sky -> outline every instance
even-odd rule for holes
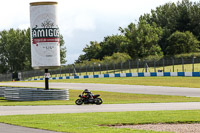
[[[58,2],[58,21],[60,32],[63,36],[67,50],[66,56],[67,64],[71,64],[78,59],[79,55],[84,53],[82,51],[86,44],[90,45],[90,41],[103,41],[104,37],[119,34],[119,27],[125,28],[132,22],[137,23],[138,18],[145,13],[150,13],[151,9],[155,9],[159,6],[169,2],[176,2],[179,0],[51,0]],[[29,2],[38,2],[38,0],[5,0],[1,1],[0,8],[0,30],[8,30],[11,28],[27,29],[26,28],[30,27],[30,19]],[[50,0],[40,0],[43,1],[52,1]],[[192,1],[199,1],[197,0],[189,0]]]

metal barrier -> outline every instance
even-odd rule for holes
[[[0,97],[4,97],[4,91],[6,87],[0,87]]]
[[[69,93],[68,89],[64,90],[60,90],[54,89],[46,90],[39,88],[20,88],[14,87],[12,88],[8,87],[10,88],[5,88],[4,92],[4,96],[6,100],[23,101],[31,101],[48,100],[69,100]]]

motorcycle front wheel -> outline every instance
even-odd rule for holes
[[[96,105],[99,105],[103,103],[103,100],[100,98],[95,99],[97,100],[96,103]]]
[[[78,105],[82,105],[83,103],[84,102],[80,99],[78,99],[74,102]]]

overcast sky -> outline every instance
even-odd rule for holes
[[[145,13],[150,13],[151,9],[155,9],[157,6],[162,5],[168,2],[176,2],[179,0],[53,0],[58,2],[58,19],[60,31],[64,38],[67,49],[67,64],[73,63],[78,57],[82,53],[82,49],[91,41],[102,41],[106,36],[111,35],[119,34],[118,27],[125,27],[132,22],[136,23],[140,15],[142,15]],[[0,8],[0,30],[15,28],[25,29],[30,26],[29,3],[32,2],[36,2],[39,0],[5,0],[1,1]],[[190,0],[193,1],[199,1],[197,0]],[[41,1],[47,1],[43,0]]]

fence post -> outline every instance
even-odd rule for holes
[[[86,69],[86,76],[87,74],[87,65],[85,65]]]
[[[79,74],[79,66],[78,63],[75,67],[76,72],[75,76],[78,76]]]
[[[36,76],[35,71],[34,69],[34,75],[33,73],[34,76],[34,80],[35,78],[35,74]]]
[[[137,62],[137,73],[139,73],[139,63],[140,59],[138,59]]]
[[[115,74],[115,63],[113,64],[114,72]]]
[[[70,72],[70,65],[69,68],[69,77],[71,75]]]
[[[192,72],[194,72],[194,61],[196,57],[193,57],[192,60]]]
[[[79,76],[81,76],[81,65],[79,63]]]
[[[184,72],[184,60],[181,56],[182,62],[182,72]]]
[[[106,62],[106,69],[108,75],[108,64]]]
[[[57,77],[57,71],[56,70],[52,71],[54,72],[54,76]],[[53,75],[53,74],[52,73],[52,75]]]
[[[130,60],[128,60],[129,62],[129,73],[131,73],[131,64]]]
[[[60,78],[61,76],[62,67],[60,65]]]
[[[8,81],[12,81],[12,74],[9,74],[8,77],[9,78]]]
[[[192,72],[194,72],[194,67],[195,57],[193,57],[192,60]]]
[[[172,57],[173,69],[173,73],[174,71],[174,59]]]
[[[37,69],[37,78],[39,79],[40,78],[39,75],[39,71]]]
[[[147,72],[147,61],[145,59],[145,63],[144,67],[146,74]]]
[[[26,71],[22,72],[22,80],[25,80],[25,72]]]
[[[26,73],[28,73],[24,71],[23,74],[23,80],[25,80],[27,76]]]
[[[22,72],[21,70],[21,80],[24,80],[23,70]]]
[[[165,72],[165,61],[163,57],[163,72]]]
[[[94,74],[94,62],[93,64],[93,76]]]
[[[154,72],[156,72],[156,61],[154,59]]]
[[[100,75],[101,73],[101,64],[99,62],[98,67],[99,65]]]
[[[121,61],[121,73],[123,73],[123,63]]]
[[[74,63],[73,66],[73,76],[77,76],[76,67]]]
[[[64,66],[64,70],[65,76],[66,77],[67,72],[66,67],[68,66]]]

